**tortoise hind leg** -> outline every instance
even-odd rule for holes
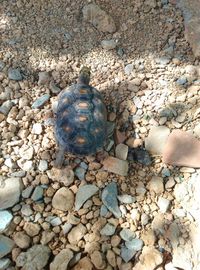
[[[59,148],[59,150],[56,155],[56,159],[54,163],[54,166],[57,168],[61,168],[64,162],[64,156],[65,152],[63,148]]]

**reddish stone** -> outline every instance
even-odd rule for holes
[[[103,169],[113,173],[118,174],[122,176],[127,176],[128,172],[128,162],[124,160],[121,160],[117,158],[115,158],[111,156],[110,156],[104,160],[103,163],[104,166]]]
[[[183,166],[196,168],[200,168],[200,141],[193,136],[184,131],[180,130],[173,130],[171,134],[169,136],[163,151],[163,161],[164,163],[173,165],[178,166]]]
[[[123,143],[126,139],[126,137],[125,132],[121,132],[118,130],[116,130],[114,134],[114,139],[116,144],[118,144]]]

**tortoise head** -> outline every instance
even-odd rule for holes
[[[86,66],[83,66],[82,69],[81,69],[79,74],[78,83],[84,84],[88,85],[90,80],[91,68]]]

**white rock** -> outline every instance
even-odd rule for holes
[[[159,197],[158,202],[159,203],[157,203],[159,207],[161,212],[164,213],[166,213],[169,208],[170,204],[170,201],[169,200],[162,197]]]
[[[33,156],[34,152],[34,148],[32,146],[24,145],[20,148],[19,153],[20,157],[25,160],[31,160]]]
[[[33,134],[37,134],[38,135],[42,133],[42,125],[39,123],[35,123],[34,125],[33,123],[32,132]]]
[[[43,171],[42,172],[47,170],[48,168],[48,162],[45,160],[40,160],[38,167],[39,171]]]
[[[58,253],[55,257],[53,261],[50,265],[50,270],[63,270],[68,269],[68,265],[70,261],[73,257],[74,256],[73,252],[69,249],[64,249],[59,252],[61,253]]]
[[[33,161],[29,160],[25,161],[24,159],[20,159],[16,161],[18,162],[17,163],[20,168],[24,171],[29,171],[33,169]]]

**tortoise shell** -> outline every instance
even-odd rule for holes
[[[64,89],[60,94],[58,100],[58,105],[56,114],[55,129],[56,138],[60,148],[67,152],[69,152],[78,155],[88,155],[93,154],[103,148],[106,138],[106,125],[107,117],[106,108],[101,95],[97,90],[88,84],[82,83],[77,83],[68,88]]]

